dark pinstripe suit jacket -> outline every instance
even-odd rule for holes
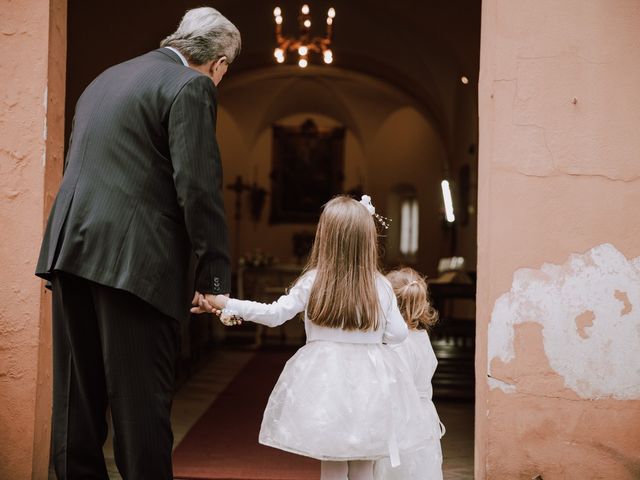
[[[187,274],[191,252],[197,256],[196,288],[203,293],[229,293],[230,273],[227,232],[222,196],[222,169],[215,133],[216,111],[216,88],[209,78],[183,65],[175,53],[167,49],[158,49],[108,69],[96,78],[84,91],[77,103],[64,177],[49,218],[36,271],[37,275],[47,279],[56,270],[67,272],[101,284],[129,291],[176,319],[187,314]]]

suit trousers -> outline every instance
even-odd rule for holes
[[[52,460],[58,480],[91,479],[109,480],[102,449],[107,436],[106,408],[111,408],[114,433],[114,455],[119,472],[125,480],[168,480],[173,478],[171,458],[173,438],[170,422],[170,414],[174,384],[175,359],[178,341],[178,323],[131,293],[102,285],[62,272],[55,272],[52,278],[53,310],[53,381]]]

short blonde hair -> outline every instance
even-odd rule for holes
[[[416,329],[420,327],[427,330],[437,323],[439,317],[438,313],[433,307],[431,303],[428,288],[425,279],[417,272],[411,268],[405,267],[389,272],[386,277],[390,282],[396,295],[401,313],[406,322],[410,328]]]
[[[306,271],[316,269],[316,275],[307,307],[307,315],[310,321],[318,325],[347,330],[369,330],[378,328],[380,308],[377,288],[378,264],[377,235],[376,227],[372,216],[363,204],[347,196],[337,196],[326,204],[320,217],[312,250]]]

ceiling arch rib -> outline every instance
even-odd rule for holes
[[[328,116],[345,125],[354,135],[364,151],[373,147],[376,133],[390,115],[399,109],[410,107],[423,117],[437,135],[445,151],[446,143],[431,117],[424,115],[424,111],[417,108],[413,99],[392,85],[378,78],[347,70],[336,68],[327,69],[320,66],[313,66],[304,70],[291,66],[272,66],[264,69],[243,72],[230,77],[224,85],[220,96],[222,105],[242,128],[245,141],[250,145],[254,143],[262,131],[281,118],[303,112],[314,112]]]

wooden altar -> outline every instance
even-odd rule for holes
[[[270,303],[277,300],[280,296],[285,294],[302,272],[303,266],[298,264],[276,264],[278,265],[260,266],[241,265],[238,269],[236,286],[238,298]],[[250,322],[246,322],[239,327],[235,327],[227,333],[226,337],[230,342],[247,343],[257,347],[264,345],[289,345],[294,346],[303,345],[305,341],[304,325],[302,321],[292,320],[279,327],[269,328]]]

